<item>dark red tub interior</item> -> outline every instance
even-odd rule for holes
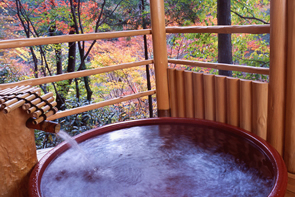
[[[275,149],[271,147],[268,143],[253,134],[238,128],[232,126],[211,121],[192,119],[168,118],[151,119],[139,120],[115,124],[91,130],[79,135],[75,138],[79,143],[103,134],[107,135],[107,133],[129,128],[128,132],[132,132],[132,128],[137,129],[140,127],[144,128],[149,125],[155,125],[151,128],[157,132],[143,135],[142,140],[149,140],[151,144],[159,142],[153,142],[153,138],[165,139],[165,143],[161,142],[161,151],[166,151],[172,149],[179,151],[175,147],[178,141],[189,139],[188,143],[193,143],[192,147],[200,148],[211,154],[223,154],[233,156],[235,165],[243,164],[244,168],[249,169],[255,169],[257,175],[263,179],[267,179],[271,185],[267,196],[284,196],[287,185],[287,171],[282,159]],[[41,180],[45,170],[55,159],[70,147],[63,143],[48,153],[36,166],[31,174],[30,183],[30,194],[32,197],[41,196]],[[163,192],[168,196],[186,196],[186,193],[181,193],[180,189],[190,190],[192,196],[206,196],[200,193],[194,193],[193,187],[198,187],[194,181],[178,174],[178,175],[171,178],[165,178],[167,189]],[[175,162],[175,158],[172,159],[171,165],[177,163],[179,169],[181,167],[181,162]],[[163,159],[157,164],[163,168],[166,164],[163,163]],[[150,196],[166,196],[159,193],[155,193]],[[133,196],[137,196],[139,191],[137,187]],[[129,170],[123,169],[117,172],[122,173]],[[140,149],[140,143],[134,148]],[[145,155],[144,150],[139,153]],[[94,178],[87,175],[88,179]],[[149,154],[147,150],[145,154]],[[128,163],[132,163],[131,159]],[[164,161],[167,162],[167,157]],[[151,193],[154,192],[149,189]],[[148,147],[143,148],[148,149]]]

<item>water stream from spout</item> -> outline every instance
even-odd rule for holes
[[[80,158],[79,162],[80,161],[83,166],[84,164],[85,169],[90,169],[90,171],[97,171],[97,169],[94,164],[94,163],[91,159],[83,150],[78,144],[77,141],[64,131],[62,130],[61,129],[57,135],[63,139],[67,143],[77,152],[77,154],[76,156]]]

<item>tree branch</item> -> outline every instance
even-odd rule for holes
[[[243,16],[236,12],[231,10],[231,12],[235,14],[241,18],[246,19],[252,20],[256,20],[261,22],[265,24],[271,24],[261,19],[257,18],[253,16],[254,17],[249,17]]]

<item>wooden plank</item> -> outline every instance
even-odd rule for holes
[[[193,74],[193,86],[194,104],[194,118],[204,119],[204,90],[203,77],[203,73],[199,73],[195,72]]]
[[[177,109],[176,88],[176,84],[175,69],[168,68],[168,70],[169,90],[170,107],[170,113],[171,117],[177,117]]]
[[[236,65],[221,63],[213,63],[196,61],[186,60],[168,59],[168,63],[178,64],[187,65],[195,67],[201,67],[218,69],[223,70],[242,71],[240,72],[254,73],[267,75],[269,74],[269,70],[268,68],[254,67],[248,66]]]
[[[199,26],[179,27],[167,27],[166,29],[166,33],[216,33],[223,34],[240,33],[259,34],[271,33],[270,32],[270,25],[222,25],[224,26],[219,25],[217,26]]]
[[[185,117],[188,118],[194,118],[194,112],[193,95],[193,82],[192,75],[193,77],[193,72],[189,71],[184,71],[184,83],[185,101]]]
[[[267,103],[268,97],[267,99],[268,93],[268,83],[259,82],[257,81],[253,81],[252,84],[252,132],[259,136],[265,140],[267,139]]]
[[[177,105],[177,117],[185,118],[185,101],[184,84],[184,71],[182,70],[176,70],[175,77],[176,75],[176,87]]]
[[[226,100],[226,77],[224,76],[215,75],[215,98],[216,116],[216,121],[220,122],[225,123],[227,122],[226,105],[227,105]]]
[[[204,105],[205,119],[210,120],[215,120],[215,101],[214,96],[215,98],[214,81],[214,75],[208,74],[203,74],[204,86]]]
[[[239,99],[240,93],[239,80],[238,78],[234,78],[228,77],[227,80],[227,123],[231,125],[239,127],[239,103],[240,103]]]
[[[251,132],[252,130],[252,82],[253,81],[249,80],[240,79],[240,128],[242,128],[246,130]]]

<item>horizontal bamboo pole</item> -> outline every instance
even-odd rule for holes
[[[270,32],[270,25],[230,25],[226,26],[199,26],[179,27],[166,27],[166,33],[216,33],[223,34],[240,33],[259,34],[271,33]]]
[[[168,68],[168,81],[169,93],[170,107],[170,111],[171,117],[177,117],[177,112],[176,89],[175,73],[175,69]]]
[[[26,125],[28,128],[41,130],[46,132],[53,133],[58,133],[60,131],[61,125],[58,123],[50,121],[43,121],[42,123],[35,125],[37,124],[33,124],[34,119],[32,119],[30,118],[26,123]]]
[[[205,119],[208,120],[215,120],[215,100],[214,75],[208,74],[203,74],[204,86],[204,101]]]
[[[240,128],[244,129],[251,132],[252,130],[252,107],[252,82],[253,81],[249,80],[240,79]]]
[[[226,123],[226,117],[227,119],[226,110],[226,77],[224,76],[215,75],[215,101],[216,117],[216,121],[224,123]]]
[[[31,104],[35,105],[40,104],[41,100],[42,99],[38,98],[33,100],[29,103],[25,104],[22,106],[23,110],[29,110],[27,109],[31,108]],[[41,97],[41,98],[48,101],[49,102],[53,101],[55,99],[51,96],[53,96],[53,94],[54,93],[50,92],[42,96]],[[47,98],[52,97],[50,100]],[[45,105],[45,102],[41,102],[44,103]],[[44,106],[43,104],[42,106]]]
[[[146,96],[155,94],[156,92],[156,90],[149,90],[151,91],[147,91],[139,93],[121,97],[108,100],[92,104],[76,108],[63,111],[60,111],[54,115],[48,118],[47,120],[53,120],[64,117],[80,113],[87,111],[92,110],[110,105],[134,99]]]
[[[50,105],[47,105],[42,108],[43,111],[46,112],[51,109],[51,106],[55,107],[57,104],[57,102],[53,101],[55,102],[51,102]],[[40,118],[38,117],[42,115],[42,111],[41,110],[37,110],[37,111],[33,113],[33,117],[36,118]]]
[[[195,118],[204,119],[204,86],[203,77],[203,73],[194,72],[193,75],[193,85],[194,103],[194,116]]]
[[[195,67],[202,67],[218,69],[223,70],[228,70],[245,72],[250,73],[254,73],[268,75],[269,73],[269,68],[265,68],[248,66],[237,65],[221,63],[214,63],[195,61],[186,60],[168,59],[168,63],[178,64],[187,65]]]
[[[175,77],[176,75],[176,86],[177,108],[177,117],[184,118],[185,116],[185,101],[184,84],[184,71],[182,70],[176,70]]]
[[[5,102],[6,103],[3,103],[1,107],[3,107],[4,108],[9,106],[19,101],[18,98],[25,98],[31,95],[30,92],[31,93],[38,93],[36,94],[40,95],[41,89],[39,88],[32,87],[34,88],[30,89],[29,90],[30,93],[27,93],[26,93],[16,96],[16,98],[14,98]]]
[[[53,110],[51,110],[45,113],[46,118],[48,118],[58,111],[59,110],[55,107],[54,106]],[[46,119],[42,116],[38,118],[33,120],[33,124],[35,124],[35,125],[40,123],[44,121]]]
[[[52,76],[44,77],[35,79],[31,79],[23,81],[11,83],[4,84],[0,84],[0,88],[6,88],[13,87],[17,85],[31,85],[33,86],[43,84],[60,81],[65,80],[82,77],[98,74],[102,73],[109,72],[116,70],[129,68],[139,66],[145,65],[154,63],[153,62],[153,60],[143,60],[145,61],[141,61],[135,62],[122,64],[111,66],[94,69],[88,70],[79,71],[70,73],[63,74]]]
[[[6,101],[15,97],[17,96],[15,95],[12,94],[24,92],[25,91],[27,92],[33,89],[34,89],[34,87],[28,86],[22,86],[18,88],[13,88],[7,91],[6,94],[11,94],[13,95],[8,96],[4,96],[0,98],[0,104],[4,103]]]
[[[267,109],[268,103],[268,83],[258,82],[254,82],[253,80],[252,85],[252,132],[259,136],[265,140],[267,139],[267,119],[268,107]]]
[[[40,108],[46,105],[48,103],[44,102],[45,101],[41,102],[37,104],[36,103],[36,108],[35,106],[31,107],[27,110],[27,114],[30,114],[36,111],[38,107],[39,108]],[[47,102],[49,102],[49,103],[55,100],[53,99],[55,98],[51,97],[47,99]],[[39,100],[41,100],[40,98]]]
[[[34,95],[31,95],[25,98],[26,100],[26,101],[24,100],[20,100],[17,102],[4,108],[4,113],[6,113],[6,114],[17,108],[22,106],[27,101],[30,101],[36,98],[36,95],[32,94]]]
[[[0,41],[0,49],[16,48],[20,47],[24,47],[42,45],[51,44],[64,43],[80,41],[85,41],[101,39],[106,39],[122,37],[136,36],[143,35],[151,34],[151,30],[149,29],[145,29],[147,30],[138,30],[120,31],[114,32],[92,33],[85,34],[65,35],[48,37],[30,38],[19,39],[7,40]]]
[[[194,111],[193,94],[193,72],[189,71],[184,71],[184,83],[185,101],[185,117],[188,118],[194,118]]]

